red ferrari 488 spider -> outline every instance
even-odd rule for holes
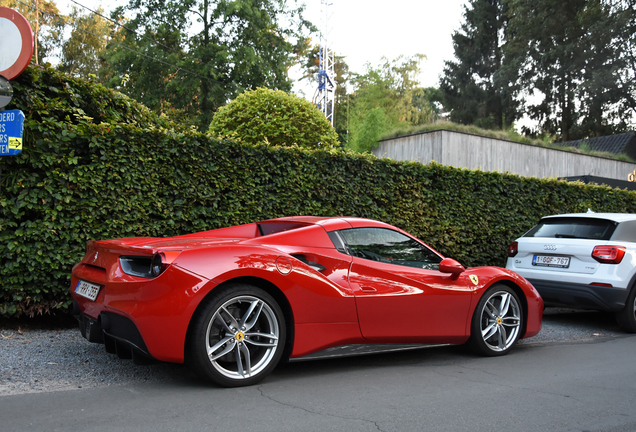
[[[467,342],[477,353],[489,356],[506,354],[518,339],[535,335],[541,328],[543,301],[531,284],[512,271],[496,267],[464,268],[458,261],[444,257],[405,231],[381,222],[359,218],[288,217],[169,238],[129,238],[89,242],[84,259],[73,268],[71,287],[73,312],[79,322],[82,335],[91,342],[103,343],[107,351],[138,361],[150,359],[189,364],[198,374],[222,386],[251,385],[265,378],[282,359],[299,359],[330,348],[363,344],[462,344]]]

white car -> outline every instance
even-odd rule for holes
[[[625,331],[632,333],[636,332],[636,214],[600,213],[589,212],[548,216],[541,219],[538,224],[521,237],[510,244],[506,267],[525,277],[540,293],[546,305],[594,309],[615,312],[619,326]]]

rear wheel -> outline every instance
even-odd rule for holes
[[[252,385],[262,380],[274,369],[281,357],[286,339],[286,330],[284,316],[276,301],[265,290],[249,285],[233,285],[213,294],[202,307],[193,320],[188,341],[189,354],[187,359],[189,363],[198,374],[222,386],[233,387]]]
[[[620,328],[624,331],[630,333],[636,333],[636,286],[633,286],[628,297],[624,308],[620,311],[616,313],[617,322]]]
[[[504,285],[492,285],[484,294],[478,303],[473,316],[471,326],[471,335],[469,341],[469,345],[476,353],[487,356],[496,356],[506,354],[518,340],[523,322],[523,313],[518,297],[512,289]]]

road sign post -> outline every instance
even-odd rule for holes
[[[22,151],[24,115],[22,111],[18,110],[8,110],[6,111],[0,111],[0,156],[12,156],[20,154]]]

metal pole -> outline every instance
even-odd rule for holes
[[[35,0],[36,10],[36,22],[35,43],[35,57],[36,65],[39,65],[38,52],[38,45],[39,25],[39,11],[38,6],[39,8],[38,0]]]

